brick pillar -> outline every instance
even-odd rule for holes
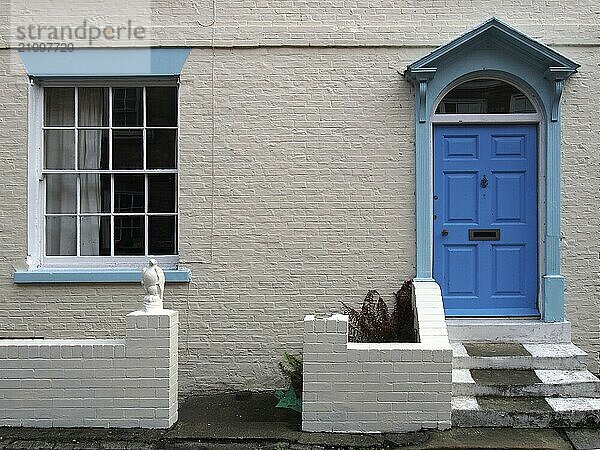
[[[336,314],[328,318],[316,318],[312,315],[305,316],[304,323],[303,364],[304,366],[302,416],[302,431],[336,431],[337,424],[346,420],[347,416],[346,412],[335,411],[338,405],[346,401],[345,392],[340,392],[338,388],[340,384],[347,384],[347,368],[348,316]]]
[[[178,312],[165,309],[151,312],[135,311],[126,316],[126,355],[128,362],[127,377],[138,378],[138,386],[130,389],[135,390],[141,400],[140,408],[154,408],[154,414],[141,422],[141,427],[156,428],[170,428],[178,419]]]

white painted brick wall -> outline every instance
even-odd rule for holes
[[[317,432],[400,432],[431,428],[446,429],[450,427],[451,396],[452,352],[445,327],[440,291],[436,283],[415,282],[413,302],[418,320],[419,343],[348,343],[348,316],[337,314],[325,319],[319,319],[312,315],[304,318],[302,430]]]
[[[137,311],[126,315],[126,339],[58,339],[38,340],[30,339],[0,340],[0,426],[65,427],[122,427],[167,428],[177,422],[177,403],[178,380],[177,375],[178,315],[176,311],[164,310],[159,312],[148,313]]]
[[[573,324],[573,340],[597,360],[600,349],[598,258],[600,246],[596,231],[600,228],[598,179],[600,155],[595,146],[599,127],[597,100],[600,96],[598,24],[590,19],[598,16],[600,3],[590,0],[576,2],[507,0],[448,3],[435,0],[413,0],[404,6],[383,2],[367,5],[357,1],[316,3],[306,0],[277,4],[258,0],[250,7],[235,0],[217,2],[214,100],[215,106],[215,190],[211,193],[211,69],[210,28],[199,27],[196,21],[211,22],[211,2],[198,2],[199,13],[188,2],[152,1],[151,22],[160,45],[190,45],[194,47],[181,78],[180,254],[184,266],[192,269],[191,285],[168,285],[168,306],[181,312],[181,392],[241,389],[270,389],[283,383],[275,363],[284,351],[300,351],[302,344],[301,318],[309,311],[325,314],[340,311],[339,299],[359,304],[368,288],[391,294],[403,279],[414,276],[414,95],[397,71],[494,14],[583,65],[578,73],[567,81],[563,98],[562,271],[566,278],[566,317]],[[136,307],[139,285],[85,286],[78,285],[14,286],[10,274],[25,267],[26,248],[27,112],[27,78],[15,53],[4,50],[4,24],[61,22],[101,17],[103,22],[121,23],[126,16],[145,21],[147,9],[136,1],[115,4],[84,0],[76,4],[38,0],[28,3],[28,11],[0,8],[0,163],[6,175],[0,178],[0,337],[109,337],[124,326],[124,315]]]
[[[528,34],[552,45],[597,45],[598,24],[595,19],[600,12],[600,8],[595,0],[580,0],[573,2],[538,0],[500,0],[492,3],[486,0],[475,0],[463,3],[434,0],[408,0],[400,4],[391,0],[368,3],[357,0],[333,0],[325,2],[316,2],[309,0],[295,0],[274,3],[266,0],[259,0],[249,3],[238,0],[223,0],[216,4],[216,25],[214,29],[216,45],[247,47],[261,45],[312,46],[381,46],[416,47],[441,45],[492,16],[499,17]],[[1,41],[13,43],[17,25],[30,24],[79,26],[85,18],[89,23],[101,25],[122,25],[128,19],[149,29],[145,41],[131,41],[103,40],[99,45],[177,45],[206,46],[211,44],[213,30],[198,23],[209,24],[213,18],[212,2],[205,0],[186,2],[171,0],[131,0],[127,2],[99,3],[93,0],[85,0],[75,3],[37,0],[24,4],[17,0],[6,2],[0,17],[7,26],[2,27]]]

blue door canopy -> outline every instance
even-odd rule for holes
[[[405,72],[405,76],[410,79],[418,79],[423,73],[434,73],[440,60],[454,56],[459,51],[467,51],[471,48],[478,48],[488,41],[493,47],[514,49],[525,58],[530,59],[533,64],[544,66],[549,73],[560,74],[564,79],[575,72],[580,65],[542,43],[531,38],[496,18],[493,17],[445,45],[409,65]]]
[[[49,77],[53,78],[62,77],[131,77],[152,76],[171,77],[180,75],[184,64],[190,52],[190,48],[138,48],[116,49],[103,48],[93,49],[75,49],[70,52],[46,52],[18,51],[19,55],[29,76],[42,78]]]

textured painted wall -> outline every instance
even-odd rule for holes
[[[562,134],[562,246],[562,272],[565,277],[566,318],[572,322],[573,341],[581,346],[590,356],[590,369],[598,373],[600,365],[600,225],[600,191],[599,187],[600,157],[596,144],[600,135],[600,122],[597,99],[600,94],[600,82],[598,78],[600,51],[599,47],[584,49],[569,49],[569,53],[582,66],[572,80],[567,83],[562,102],[563,113]]]
[[[367,289],[375,288],[388,295],[414,274],[414,161],[413,92],[397,70],[493,14],[540,39],[582,64],[581,72],[568,81],[563,101],[563,272],[567,280],[567,318],[573,322],[574,341],[597,356],[599,331],[598,233],[600,197],[597,187],[599,156],[593,145],[600,131],[595,100],[600,95],[600,85],[594,78],[598,71],[598,5],[591,2],[559,2],[549,11],[546,2],[502,2],[490,8],[488,4],[448,7],[445,2],[408,3],[405,8],[379,7],[298,2],[246,4],[242,2],[219,3],[215,34],[216,50],[194,47],[181,79],[180,249],[182,265],[193,270],[190,285],[168,285],[166,305],[180,311],[180,386],[183,392],[194,390],[271,388],[282,383],[275,364],[284,350],[301,350],[303,315],[339,311],[339,300],[359,303]],[[14,51],[0,50],[0,158],[5,174],[0,180],[0,288],[4,292],[0,308],[0,336],[107,337],[122,326],[122,316],[141,300],[142,290],[135,285],[89,285],[15,286],[11,279],[12,270],[23,267],[26,256],[27,80]],[[209,45],[212,30],[194,25],[190,9],[177,3],[171,11],[177,18],[151,15],[158,24],[177,23],[172,29],[156,28],[152,33],[165,33],[166,43]],[[12,17],[0,16],[3,21],[15,23],[34,20],[13,12]],[[201,21],[208,22],[211,16],[209,3],[199,5]],[[84,1],[79,12],[84,17],[92,4]],[[164,2],[151,2],[156,11],[166,11]],[[55,17],[65,17],[59,8]]]
[[[218,51],[215,60],[215,153],[211,153],[211,74],[210,51],[194,50],[187,64],[181,87],[182,108],[181,175],[182,247],[182,262],[193,269],[193,282],[190,286],[190,335],[183,337],[190,361],[206,362],[181,368],[199,388],[220,382],[241,387],[267,387],[277,375],[275,365],[283,350],[300,350],[302,320],[304,313],[340,310],[339,300],[360,301],[367,289],[377,287],[385,294],[399,288],[402,280],[413,276],[414,208],[411,93],[397,73],[396,53],[392,51],[316,49],[251,49],[236,51]]]
[[[131,0],[127,2],[110,1],[99,4],[93,0],[83,0],[76,3],[36,0],[26,4],[13,0],[0,16],[9,25],[2,28],[5,41],[10,42],[17,37],[17,27],[31,23],[45,25],[80,24],[121,25],[131,19],[134,25],[144,26],[147,30],[145,40],[164,45],[208,45],[212,42],[213,28],[208,26],[215,16],[214,38],[217,44],[250,46],[263,45],[351,45],[438,46],[493,16],[508,22],[529,35],[554,45],[598,43],[598,20],[600,5],[593,0],[515,0],[452,2],[445,0],[419,0],[366,2],[359,0],[330,0],[318,2],[310,0],[194,0],[190,1],[170,0]],[[102,45],[122,45],[123,41],[103,39]],[[130,40],[133,45],[145,45],[142,41]]]

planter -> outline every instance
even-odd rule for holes
[[[304,376],[303,391],[302,430],[317,432],[357,432],[366,433],[415,431],[421,429],[450,429],[452,382],[452,351],[448,339],[440,290],[436,283],[415,281],[412,298],[418,343],[348,343],[348,316],[338,314],[323,319],[310,315],[304,318],[303,372]]]

